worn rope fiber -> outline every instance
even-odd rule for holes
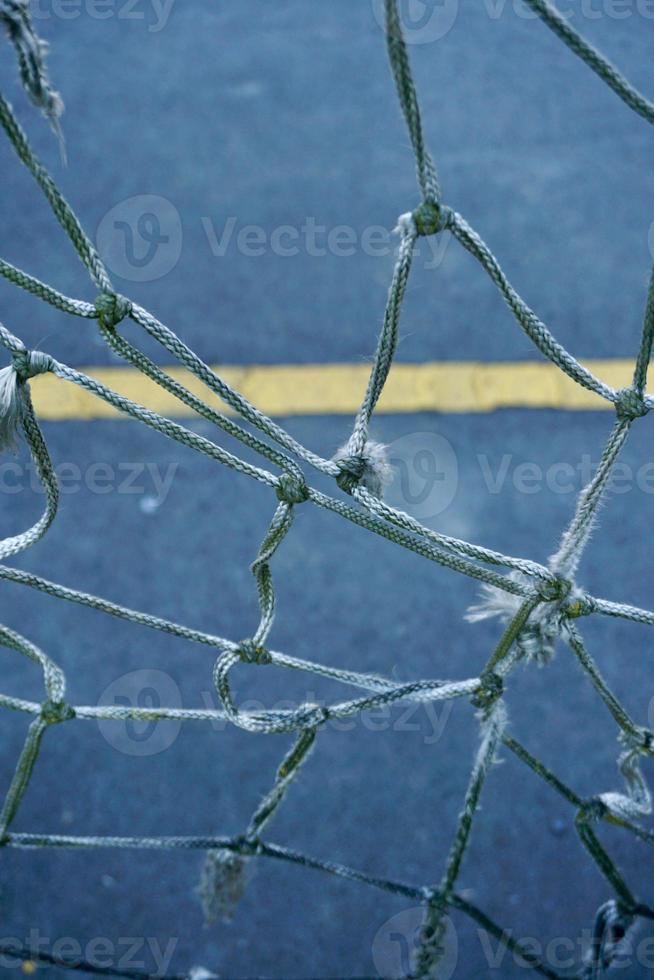
[[[38,703],[0,693],[0,706],[29,716],[28,733],[0,811],[0,845],[19,849],[70,848],[176,849],[207,852],[198,892],[208,920],[230,914],[245,886],[248,861],[266,856],[374,887],[424,905],[424,919],[410,972],[414,980],[435,976],[444,949],[446,912],[466,914],[544,977],[562,976],[455,890],[485,781],[503,747],[573,806],[578,837],[604,878],[608,895],[598,907],[590,944],[575,976],[592,980],[612,964],[623,938],[639,918],[654,918],[654,911],[634,895],[594,830],[600,822],[629,831],[640,842],[654,844],[654,834],[639,823],[652,812],[651,796],[639,762],[654,753],[654,733],[631,717],[608,686],[586,646],[576,621],[584,616],[603,615],[654,626],[654,612],[587,594],[574,579],[614,465],[635,421],[654,408],[654,397],[645,391],[654,333],[654,274],[650,282],[632,386],[615,391],[568,352],[510,284],[491,248],[456,210],[444,204],[436,168],[427,146],[396,0],[385,0],[386,34],[389,59],[415,159],[421,202],[398,219],[399,250],[368,384],[348,442],[329,460],[304,446],[225,382],[172,331],[144,308],[116,292],[104,264],[67,201],[31,147],[8,102],[0,94],[0,123],[15,151],[40,188],[100,294],[93,301],[71,298],[0,258],[0,276],[65,313],[97,321],[99,333],[113,352],[201,416],[257,454],[263,465],[250,463],[205,437],[132,401],[44,352],[30,350],[0,322],[0,343],[9,353],[10,363],[0,370],[0,449],[10,448],[19,437],[27,442],[46,496],[43,514],[33,525],[0,540],[0,561],[19,554],[42,538],[56,517],[59,495],[54,469],[30,399],[30,380],[45,372],[87,391],[154,430],[270,488],[275,510],[252,569],[260,604],[260,622],[246,639],[235,641],[127,607],[1,563],[0,578],[186,640],[210,652],[221,709],[72,705],[67,702],[65,674],[51,658],[23,635],[0,625],[0,644],[37,664],[43,674],[44,696]],[[533,344],[565,374],[613,405],[617,416],[595,475],[579,495],[574,515],[548,565],[501,553],[433,530],[382,500],[388,469],[383,447],[369,439],[369,424],[394,362],[405,291],[418,238],[448,232],[478,261]],[[480,741],[450,852],[438,884],[410,885],[303,854],[265,840],[260,836],[285,798],[326,722],[401,701],[430,702],[456,698],[469,698],[479,719]],[[406,683],[294,657],[267,646],[277,606],[271,567],[278,546],[292,529],[295,507],[309,502],[421,556],[483,583],[481,601],[468,612],[471,621],[497,616],[505,626],[480,676],[461,680],[419,679]],[[268,792],[240,837],[120,837],[17,832],[13,827],[48,728],[71,720],[138,720],[227,721],[247,732],[295,735]],[[584,799],[507,732],[505,692],[514,668],[522,662],[548,663],[559,640],[564,641],[616,724],[621,749],[617,762],[623,785]],[[333,679],[358,690],[357,696],[324,705],[308,703],[288,709],[245,711],[234,701],[231,672],[271,665]],[[0,18],[17,53],[20,76],[31,98],[56,125],[62,107],[45,70],[45,49],[33,30],[27,0],[0,0]],[[525,0],[549,28],[631,108],[649,122],[654,122],[654,107],[545,0]],[[185,387],[120,333],[120,323],[129,318],[241,417],[235,421]],[[331,496],[310,486],[304,465],[333,478],[339,495]],[[43,964],[73,968],[73,964],[41,956]],[[26,960],[32,954],[12,948],[11,954]]]

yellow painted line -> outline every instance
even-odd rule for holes
[[[577,385],[553,365],[546,362],[510,362],[437,361],[418,364],[395,363],[378,406],[381,413],[411,413],[430,411],[454,413],[486,412],[505,407],[552,408],[572,410],[596,410],[610,407],[604,400]],[[369,364],[338,364],[213,366],[215,371],[262,411],[270,416],[350,414],[356,411],[364,393],[370,369]],[[51,375],[40,375],[31,382],[36,411],[40,418],[50,420],[115,418],[120,415],[114,408],[75,385],[62,381]],[[186,417],[195,413],[135,369],[124,367],[90,367],[80,369],[114,390],[165,416]],[[583,362],[593,373],[611,386],[618,388],[629,384],[634,362],[627,359],[597,359]],[[229,409],[186,369],[171,366],[166,372],[210,404],[228,413]]]

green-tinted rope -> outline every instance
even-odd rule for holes
[[[547,0],[523,0],[527,5],[538,14],[545,24],[618,95],[622,101],[649,122],[654,124],[654,104],[644,97],[620,72],[614,65],[571,26],[568,20]]]
[[[80,300],[76,300],[66,296],[57,290],[14,266],[10,263],[0,258],[0,274],[10,282],[31,293],[56,308],[69,314],[87,318],[95,318],[97,313],[94,305]]]
[[[414,976],[419,980],[433,976],[442,954],[445,935],[445,925],[443,917],[460,871],[462,861],[469,841],[474,815],[477,809],[485,780],[492,763],[506,723],[506,714],[502,701],[496,701],[482,722],[482,739],[476,756],[464,802],[442,880],[432,900],[428,902],[414,961]]]
[[[584,367],[557,340],[511,285],[490,249],[460,215],[442,203],[436,170],[425,144],[419,105],[396,0],[384,0],[388,55],[415,157],[422,202],[398,219],[399,250],[368,384],[347,445],[329,461],[307,448],[225,382],[172,331],[141,306],[115,292],[100,257],[55,182],[33,152],[8,103],[0,97],[0,121],[20,159],[38,183],[101,294],[92,303],[66,295],[1,259],[0,275],[63,312],[98,321],[99,334],[117,355],[194,411],[280,470],[278,475],[249,462],[41,352],[31,352],[1,324],[0,340],[13,362],[0,370],[0,441],[9,445],[18,426],[31,450],[46,497],[45,512],[32,528],[0,541],[0,559],[19,553],[42,538],[57,513],[58,491],[53,467],[32,407],[28,379],[46,371],[80,387],[156,431],[269,487],[277,500],[272,520],[252,566],[259,600],[260,621],[247,639],[235,642],[54,583],[35,574],[0,565],[0,578],[208,647],[217,655],[213,676],[223,707],[215,709],[66,704],[64,672],[41,650],[16,632],[0,626],[0,644],[36,662],[43,672],[45,690],[42,704],[0,693],[0,706],[33,716],[0,816],[0,844],[15,847],[71,847],[174,848],[209,851],[206,875],[212,909],[225,909],[225,898],[240,893],[244,862],[254,856],[269,856],[380,888],[424,905],[425,920],[416,957],[415,977],[429,976],[441,953],[444,913],[448,908],[466,914],[544,976],[560,976],[453,889],[460,873],[483,783],[501,742],[576,809],[580,838],[616,896],[598,908],[592,949],[580,976],[591,978],[612,958],[607,938],[616,924],[628,928],[637,916],[654,916],[650,908],[638,902],[593,830],[594,819],[627,829],[644,842],[654,844],[654,834],[637,823],[651,808],[650,793],[639,767],[640,756],[652,754],[654,734],[633,720],[607,686],[572,620],[594,612],[654,626],[654,612],[584,594],[573,578],[615,463],[633,421],[654,408],[654,397],[644,391],[654,335],[654,275],[650,283],[632,386],[617,392]],[[392,368],[397,347],[402,306],[417,237],[448,231],[479,262],[534,345],[572,380],[615,405],[617,419],[594,477],[578,497],[576,511],[557,551],[547,565],[498,552],[427,527],[383,501],[382,448],[368,440],[369,424]],[[391,679],[296,658],[267,648],[275,611],[272,565],[276,551],[291,528],[296,507],[308,501],[442,566],[483,582],[507,624],[480,677],[458,681],[425,678],[399,684]],[[450,853],[438,888],[409,886],[263,842],[260,836],[310,752],[320,725],[400,702],[424,703],[467,697],[481,711],[482,737]],[[10,828],[31,779],[45,727],[67,719],[230,722],[249,732],[295,733],[295,740],[243,837],[137,838],[15,834]],[[504,687],[512,668],[542,642],[560,634],[565,638],[619,727],[622,750],[617,762],[627,790],[605,792],[586,802],[505,731]],[[358,688],[364,694],[325,705],[307,703],[285,709],[244,711],[234,702],[229,677],[236,665],[266,666],[305,671]],[[634,110],[654,122],[654,107],[545,0],[525,1]],[[127,316],[266,439],[254,434],[205,402],[118,333],[117,326]],[[307,483],[298,460],[333,478],[356,505],[320,492]]]
[[[440,198],[440,190],[435,165],[424,143],[419,105],[411,70],[407,49],[403,34],[400,16],[395,0],[385,0],[385,20],[388,54],[397,89],[400,103],[408,128],[415,156],[419,183],[424,200],[432,204],[437,204]]]
[[[17,154],[42,189],[56,217],[68,235],[81,260],[98,288],[108,292],[112,291],[112,284],[105,267],[90,240],[86,235],[73,211],[50,175],[31,149],[27,138],[6,100],[0,94],[0,122]]]

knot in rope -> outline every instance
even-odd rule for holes
[[[436,234],[450,226],[454,213],[450,208],[433,201],[424,201],[413,211],[401,215],[398,219],[395,231],[401,235],[413,234],[420,237]]]
[[[438,233],[448,227],[454,214],[450,208],[435,202],[425,201],[413,211],[411,215],[416,231],[419,236],[427,236]]]
[[[311,729],[318,727],[329,719],[330,715],[329,710],[323,705],[307,703],[299,708],[295,716],[297,727]]]
[[[49,699],[42,704],[40,715],[43,721],[48,725],[62,722],[75,718],[75,712],[72,706],[63,701],[56,702]]]
[[[577,814],[577,821],[586,823],[599,822],[608,812],[608,807],[599,796],[595,796],[586,801]]]
[[[276,495],[280,501],[292,505],[304,502],[309,499],[309,489],[304,479],[301,475],[291,472],[284,472],[279,476],[276,488]]]
[[[654,733],[649,729],[643,726],[637,726],[634,731],[620,733],[619,740],[628,752],[639,753],[651,755],[654,742]]]
[[[47,373],[51,369],[53,362],[51,357],[46,353],[39,351],[30,351],[26,349],[14,353],[12,359],[14,370],[19,381],[23,383],[29,379],[43,373]]]
[[[270,653],[262,644],[257,644],[251,639],[247,639],[240,642],[235,651],[243,663],[264,665],[272,663],[272,658]]]
[[[597,910],[593,932],[593,941],[588,954],[588,959],[593,964],[598,965],[602,968],[602,972],[610,966],[618,952],[618,949],[634,922],[634,914],[633,909],[629,909],[614,899],[610,899]]]
[[[564,611],[563,602],[573,589],[573,583],[565,579],[556,578],[551,580],[540,580],[537,585],[537,593],[544,603],[536,608],[516,639],[516,644],[522,657],[528,660],[534,660],[540,664],[548,663],[554,655],[557,640],[561,632],[564,620]]]
[[[504,693],[504,685],[502,677],[496,673],[491,671],[480,676],[481,685],[477,691],[472,696],[472,703],[475,707],[486,711],[492,707],[495,703]]]
[[[12,364],[0,369],[0,451],[16,448],[18,433],[23,423],[25,413],[29,400],[24,385],[30,377],[50,371],[54,363],[50,356],[40,351],[29,351],[22,344],[18,343],[11,348]]]
[[[130,300],[120,294],[111,292],[103,292],[97,296],[94,303],[98,319],[104,327],[112,329],[132,312],[132,304]]]
[[[532,611],[515,639],[516,646],[522,658],[542,664],[548,663],[554,655],[556,642],[562,631],[567,617],[567,599],[572,592],[576,600],[578,591],[572,581],[558,577],[533,579],[521,572],[515,571],[509,575],[509,579],[526,587],[541,600]],[[517,614],[524,599],[493,586],[484,586],[482,592],[482,601],[469,609],[467,619],[473,622],[497,616],[505,623],[510,622]]]
[[[365,459],[361,456],[351,456],[338,461],[339,465],[340,471],[336,477],[336,481],[340,488],[349,493],[358,485],[363,476],[365,468]]]
[[[592,614],[597,609],[595,600],[589,595],[585,594],[581,594],[575,598],[562,608],[563,614],[568,618],[573,619]]]
[[[390,475],[390,466],[387,459],[385,445],[372,441],[367,441],[361,453],[352,455],[348,445],[340,448],[333,458],[340,470],[335,479],[341,489],[350,494],[359,486],[363,487],[376,497],[381,498],[384,486]]]
[[[421,889],[425,904],[432,906],[442,901],[443,897],[442,891],[433,885],[431,886],[423,886]]]
[[[645,415],[649,412],[649,408],[645,402],[643,395],[639,391],[632,387],[620,389],[617,393],[617,399],[615,403],[616,413],[619,420],[624,421],[632,421],[637,418]]]
[[[558,601],[568,596],[572,589],[572,583],[568,580],[559,578],[549,580],[543,579],[538,582],[536,591],[540,598],[546,603]]]
[[[261,853],[261,841],[256,837],[242,835],[232,839],[236,850],[236,852],[246,857],[254,857]]]

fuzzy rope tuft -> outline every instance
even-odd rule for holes
[[[215,849],[207,853],[197,891],[201,901],[206,923],[211,924],[219,920],[230,920],[245,891],[248,858],[244,856],[226,849]]]
[[[392,473],[385,446],[375,441],[367,441],[362,452],[358,454],[353,454],[349,442],[340,448],[332,458],[339,466],[340,471],[336,479],[339,486],[350,494],[359,485],[381,500],[384,488],[390,481]]]
[[[21,80],[30,99],[44,113],[63,146],[63,140],[59,122],[64,107],[61,97],[52,87],[46,65],[47,43],[41,40],[35,31],[29,7],[29,0],[0,0],[0,24],[4,25],[8,38],[16,50]]]

